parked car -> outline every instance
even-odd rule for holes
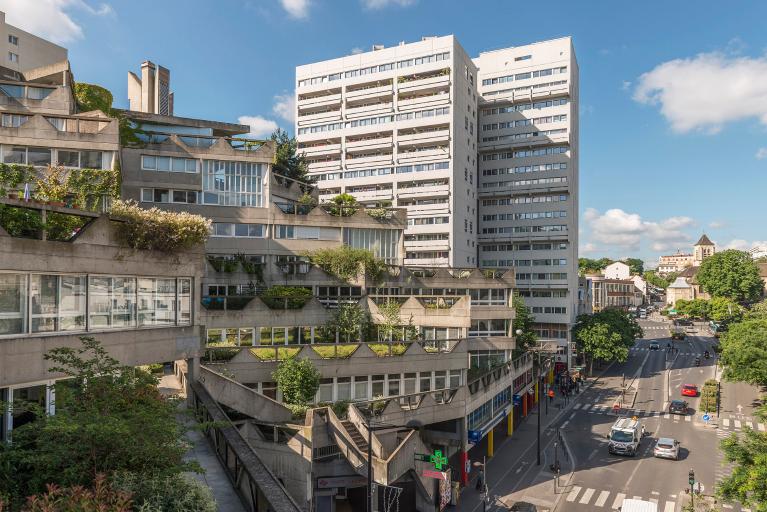
[[[682,396],[695,397],[697,397],[699,393],[698,387],[696,385],[686,384],[682,386],[681,393]]]
[[[654,340],[650,342],[649,347],[650,350],[659,350],[660,348],[660,346],[659,342]]]
[[[687,415],[688,413],[688,402],[681,400],[673,400],[669,403],[668,412],[672,414],[676,414]]]
[[[679,453],[680,443],[672,438],[659,438],[654,448],[653,453],[654,456],[660,458],[667,458],[675,460],[679,460]]]

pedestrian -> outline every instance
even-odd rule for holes
[[[548,393],[549,403],[552,403],[554,399],[555,393],[553,389],[549,389]]]
[[[484,487],[484,468],[480,467],[476,484],[476,490],[478,491],[482,491]]]

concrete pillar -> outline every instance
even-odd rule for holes
[[[461,473],[461,484],[464,486],[468,485],[469,480],[468,463],[468,455],[467,451],[463,450],[460,455]]]
[[[459,419],[459,429],[461,447],[460,458],[460,474],[461,484],[464,486],[468,485],[469,479],[468,442],[468,430],[466,416]]]
[[[487,444],[487,454],[488,458],[492,458],[494,454],[494,428],[491,428],[487,436],[488,441]]]
[[[511,436],[513,435],[514,425],[514,406],[512,405],[509,413],[507,417],[507,436]]]

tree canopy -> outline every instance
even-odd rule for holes
[[[644,260],[637,258],[628,258],[622,261],[630,267],[630,271],[632,275],[642,275],[644,271]]]
[[[720,445],[726,461],[733,464],[732,472],[719,483],[717,493],[726,500],[736,500],[756,512],[767,512],[767,434],[747,428],[739,435],[733,434],[722,441]]]
[[[290,358],[282,361],[272,375],[280,390],[282,391],[283,401],[289,404],[305,405],[313,401],[319,386],[321,375],[309,359]]]
[[[666,289],[671,282],[676,278],[676,274],[668,274],[665,278],[657,274],[657,272],[653,270],[648,270],[643,272],[643,277],[649,284],[659,288]]]
[[[736,301],[754,301],[760,297],[764,285],[759,274],[759,268],[747,252],[735,250],[726,250],[708,257],[703,261],[697,274],[696,279],[703,289],[713,297],[726,297]]]
[[[624,362],[628,356],[628,350],[634,343],[637,338],[643,335],[642,329],[634,318],[627,315],[624,311],[616,309],[606,309],[592,315],[580,315],[573,329],[573,338],[589,359],[591,366],[595,360],[607,361],[614,360]]]
[[[177,420],[176,402],[162,396],[157,387],[157,378],[143,370],[118,364],[94,338],[83,336],[81,349],[59,348],[52,350],[44,357],[53,363],[50,371],[71,377],[56,383],[56,415],[48,415],[37,406],[15,402],[14,407],[21,410],[25,408],[35,415],[34,420],[13,430],[13,443],[0,449],[0,496],[6,495],[15,503],[28,496],[45,492],[47,484],[69,487],[79,485],[91,489],[97,475],[105,475],[109,478],[118,471],[130,472],[142,479],[151,477],[165,479],[189,470],[200,471],[198,464],[184,462],[183,457],[188,447],[184,439],[184,429]]]
[[[295,137],[290,137],[287,132],[278,128],[271,136],[271,140],[275,142],[275,159],[273,165],[273,173],[280,175],[296,180],[309,183],[313,183],[314,179],[308,176],[308,167],[304,155],[297,152],[298,147],[297,142]]]
[[[724,377],[729,380],[742,381],[757,385],[767,386],[767,319],[747,319],[741,322],[730,325],[728,331],[722,336],[721,343],[720,359],[724,367]]]
[[[590,273],[599,273],[606,268],[609,264],[613,263],[613,260],[606,258],[595,259],[583,258],[579,258],[579,273],[582,275]]]
[[[522,298],[515,292],[513,296],[513,304],[515,311],[515,317],[512,322],[512,332],[516,339],[516,351],[520,353],[535,345],[538,339],[537,335],[532,328],[536,318],[531,314],[530,310]],[[522,331],[521,335],[516,335],[517,329]]]

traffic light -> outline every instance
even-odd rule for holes
[[[688,481],[691,486],[695,484],[695,475],[694,470],[690,469],[688,476]]]

